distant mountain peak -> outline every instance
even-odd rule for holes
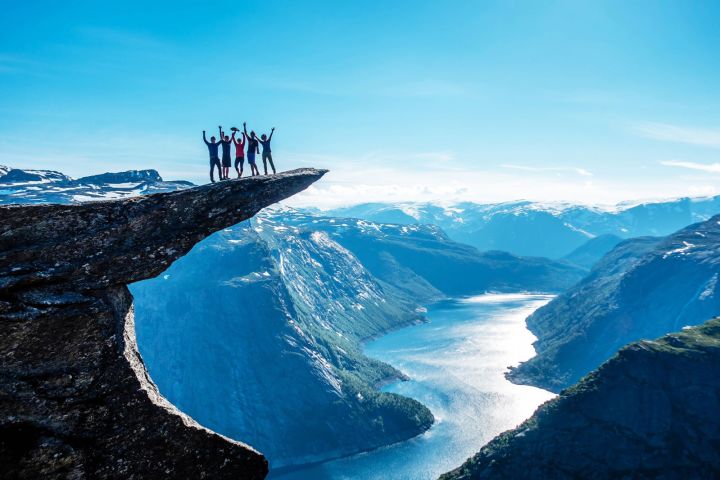
[[[32,170],[16,169],[0,165],[0,199],[0,204],[17,203],[23,204],[32,203],[81,203],[87,201],[124,198],[151,193],[180,190],[194,186],[191,182],[181,181],[165,181],[156,170],[152,169],[111,172],[82,177],[76,180],[59,172],[47,170]]]
[[[89,183],[96,184],[107,184],[137,182],[162,182],[163,180],[158,171],[151,169],[146,169],[144,170],[131,170],[120,172],[111,172],[78,178],[76,182],[85,184]]]
[[[58,182],[71,181],[72,179],[61,172],[49,170],[31,170],[17,169],[5,166],[0,166],[0,184],[11,184],[22,185],[42,183],[54,183]]]

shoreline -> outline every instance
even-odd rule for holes
[[[456,303],[460,304],[475,303],[466,301],[477,297],[487,297],[489,301],[481,303],[493,303],[503,301],[500,297],[514,295],[519,297],[540,296],[553,296],[557,294],[545,292],[528,291],[516,292],[503,292],[494,291],[453,297],[449,296],[438,299],[424,306],[425,312],[420,316],[423,320],[415,322],[410,321],[362,340],[363,347],[369,342],[375,340],[402,329],[432,323],[432,321],[427,315],[433,308],[443,304],[451,304]],[[370,453],[393,447],[424,435],[437,425],[437,417],[433,414],[435,420],[427,429],[412,436],[374,447],[360,450],[352,453],[335,455],[322,460],[283,466],[274,468],[270,465],[269,479],[274,479],[275,475],[282,476],[289,473],[303,471],[327,463],[343,459],[350,459]],[[405,382],[413,379],[401,371],[394,365],[366,354],[365,349],[363,349],[363,354],[369,357],[389,365],[401,375],[399,376],[390,376],[372,386],[379,391],[384,387],[391,384]],[[403,395],[421,403],[429,410],[429,407],[416,398]],[[522,325],[527,328],[525,318]],[[509,383],[513,383],[506,379]]]

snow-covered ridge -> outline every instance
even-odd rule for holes
[[[669,200],[624,202],[616,205],[584,205],[565,202],[535,202],[524,200],[487,204],[465,202],[454,204],[414,203],[369,203],[323,212],[328,216],[357,218],[378,223],[390,223],[410,225],[429,224],[438,226],[453,240],[473,245],[482,250],[504,250],[519,255],[561,258],[575,250],[590,239],[609,234],[621,238],[644,236],[665,236],[693,223],[704,221],[720,212],[720,196],[713,197],[682,198]]]
[[[0,165],[0,204],[19,203],[79,203],[91,201],[126,198],[144,194],[183,189],[193,186],[191,182],[179,181],[164,181],[156,170],[132,170],[123,172],[107,173],[74,179],[59,172],[48,170],[32,170],[16,169]]]

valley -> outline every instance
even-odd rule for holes
[[[539,404],[554,396],[545,390],[511,384],[503,376],[506,367],[528,358],[534,354],[531,344],[534,338],[524,326],[524,317],[550,300],[550,296],[519,294],[490,294],[448,300],[435,304],[428,309],[428,323],[403,328],[368,343],[364,352],[369,356],[388,363],[406,374],[411,380],[386,385],[383,389],[416,399],[428,406],[436,417],[436,422],[428,431],[413,439],[364,453],[305,468],[272,471],[269,478],[279,480],[358,478],[370,480],[431,480],[462,462],[497,434],[522,422]]]

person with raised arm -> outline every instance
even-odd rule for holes
[[[211,182],[215,183],[214,176],[214,168],[217,167],[219,179],[222,179],[221,163],[218,154],[218,149],[220,144],[216,142],[216,137],[211,135],[210,142],[207,141],[206,136],[206,132],[207,131],[203,130],[203,139],[208,149],[210,158],[210,176]]]
[[[222,148],[222,175],[221,180],[227,180],[229,177],[229,170],[231,166],[231,141],[229,136],[225,135],[223,131],[221,126],[219,126],[220,141]]]
[[[250,166],[251,170],[253,176],[259,175],[259,171],[256,165],[255,158],[256,153],[259,153],[258,139],[254,131],[251,131],[250,134],[247,133],[246,122],[243,122],[244,133],[246,137],[247,147],[247,159]]]
[[[259,141],[262,145],[263,148],[262,153],[262,158],[264,166],[264,172],[266,176],[268,173],[267,166],[268,160],[271,167],[274,175],[276,172],[273,162],[270,143],[274,133],[275,127],[272,127],[269,137],[264,134],[262,134]]]
[[[238,131],[237,129],[233,128],[233,133],[231,138],[236,148],[236,152],[234,166],[239,178],[241,178],[243,172],[244,160],[245,155],[244,150],[246,142],[246,136],[244,132],[241,132],[242,139],[238,140],[235,139],[235,136]]]

